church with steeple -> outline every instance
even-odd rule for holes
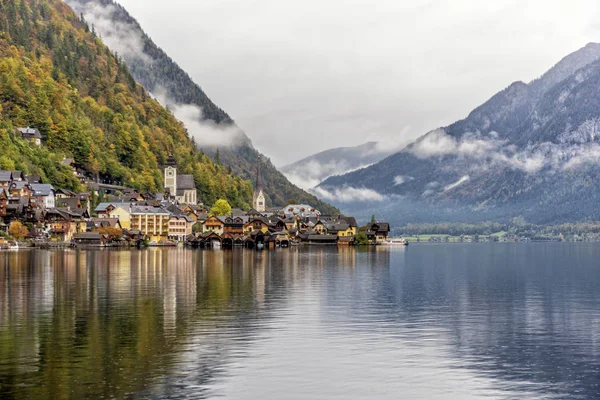
[[[259,212],[266,212],[266,201],[262,182],[261,177],[261,161],[259,155],[258,160],[257,169],[256,184],[253,196],[253,209]]]
[[[172,154],[169,154],[165,164],[164,173],[164,183],[165,189],[168,195],[176,200],[181,204],[197,204],[197,190],[195,184],[193,175],[177,175],[177,164],[175,158]]]

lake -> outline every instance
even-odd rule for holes
[[[26,250],[0,252],[0,399],[477,399],[481,398],[512,399],[600,399],[600,244],[532,244],[468,244],[412,245],[407,248],[355,248],[303,247],[266,252],[193,250],[180,248],[137,250]]]

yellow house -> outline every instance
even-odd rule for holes
[[[124,208],[120,206],[119,206],[108,212],[108,217],[111,218],[115,218],[119,219],[122,229],[130,229],[131,227],[131,213],[127,210]]]
[[[131,229],[136,230],[140,230],[144,235],[148,237],[151,242],[162,242],[168,240],[170,213],[166,210],[158,207],[142,206],[137,207],[132,207],[131,212]]]
[[[224,231],[224,225],[223,221],[219,218],[213,215],[210,215],[203,224],[203,228],[202,232],[204,233],[213,232],[219,235],[222,235]]]

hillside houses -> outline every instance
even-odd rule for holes
[[[94,206],[92,193],[78,193],[43,183],[39,177],[28,177],[20,171],[0,171],[0,231],[8,232],[11,223],[19,222],[28,228],[30,239],[49,242],[82,244],[93,241],[98,244],[114,241],[146,241],[152,244],[162,245],[183,242],[193,246],[220,245],[227,247],[243,246],[247,247],[285,245],[299,243],[348,245],[353,243],[359,229],[355,218],[339,215],[327,216],[308,205],[291,205],[281,208],[270,208],[259,212],[255,207],[249,210],[233,209],[230,215],[211,215],[204,206],[190,203],[195,197],[185,190],[193,190],[193,179],[188,181],[189,185],[173,189],[181,196],[166,196],[161,193],[141,193],[129,188],[118,196],[102,196],[102,201]],[[369,224],[365,229],[372,243],[379,243],[389,233],[389,224]],[[101,235],[81,235],[94,231]],[[184,202],[177,201],[183,195]],[[177,178],[170,182],[177,184]]]

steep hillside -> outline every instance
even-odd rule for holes
[[[200,152],[193,150],[192,142],[182,124],[168,111],[149,96],[143,87],[137,84],[124,63],[114,55],[78,16],[60,0],[0,0],[0,144],[2,151],[0,158],[0,168],[22,170],[31,174],[39,174],[59,186],[78,190],[79,184],[68,169],[60,166],[61,157],[71,157],[92,176],[144,190],[157,191],[163,188],[161,167],[170,151],[176,156],[183,172],[194,175],[201,199],[209,203],[220,197],[225,197],[238,206],[250,204],[252,184],[234,176]],[[13,132],[16,127],[34,126],[42,132],[43,144],[41,148],[25,142]]]
[[[340,193],[357,190],[370,198],[370,207],[384,210],[390,217],[402,222],[420,220],[468,220],[503,219],[521,216],[532,222],[547,223],[600,219],[600,209],[594,205],[600,201],[600,141],[598,137],[600,126],[600,44],[591,44],[568,56],[540,78],[529,84],[516,82],[476,109],[465,119],[427,134],[403,150],[368,168],[339,177],[331,177],[318,188],[322,195],[340,198]],[[344,206],[366,209],[364,201]]]
[[[64,0],[79,13],[82,13],[111,49],[117,51],[131,70],[133,77],[166,106],[181,120],[185,123],[197,146],[216,161],[230,169],[233,173],[248,179],[254,179],[257,160],[260,154],[252,145],[251,141],[226,113],[214,104],[197,84],[161,49],[151,40],[138,23],[124,8],[112,0]],[[292,184],[274,166],[269,160],[262,169],[268,205],[283,206],[290,200],[311,204],[327,213],[336,213],[337,209]],[[268,157],[260,156],[264,161]]]
[[[290,181],[305,189],[310,189],[315,187],[328,177],[336,175],[341,175],[362,168],[369,166],[381,160],[392,153],[381,148],[380,144],[376,142],[369,142],[362,145],[353,147],[343,147],[331,149],[318,153],[281,168],[281,170]]]

